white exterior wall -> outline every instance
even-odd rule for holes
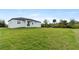
[[[22,23],[18,24],[17,23],[18,20],[12,20],[10,22],[9,20],[8,27],[8,28],[12,28],[25,27],[41,27],[41,23],[33,21],[30,22],[30,26],[27,26],[27,19],[25,22],[20,20],[19,21]],[[32,23],[33,23],[33,24],[32,25]]]
[[[33,21],[30,23],[30,27],[41,27],[41,23]],[[33,24],[32,25],[32,23],[33,23]]]
[[[20,27],[24,27],[25,24],[21,21],[20,20],[21,24],[17,24],[17,20],[11,20],[10,22],[9,20],[8,27],[11,28],[15,28]]]

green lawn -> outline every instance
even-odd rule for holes
[[[78,28],[77,30],[73,29],[66,29],[52,28],[37,28],[25,29],[27,28],[21,29],[11,29],[3,28],[5,29],[0,29],[0,49],[3,50],[62,50],[60,49],[64,50],[66,49],[69,50],[77,49],[75,50],[79,49],[79,41],[78,43],[79,40],[78,38],[79,32]]]

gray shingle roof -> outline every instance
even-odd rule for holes
[[[27,18],[21,17],[17,17],[19,18],[13,18],[8,21],[8,22],[12,20],[24,20],[22,21],[26,20],[29,20],[41,23],[40,21],[35,20]]]

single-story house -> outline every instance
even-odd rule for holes
[[[13,18],[8,21],[8,28],[13,28],[26,27],[41,27],[41,23],[42,22],[31,19],[20,17],[16,18]]]

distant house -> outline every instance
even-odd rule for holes
[[[41,23],[42,22],[31,19],[20,17],[16,18],[13,18],[8,21],[8,28],[13,28],[26,27],[41,27]]]

